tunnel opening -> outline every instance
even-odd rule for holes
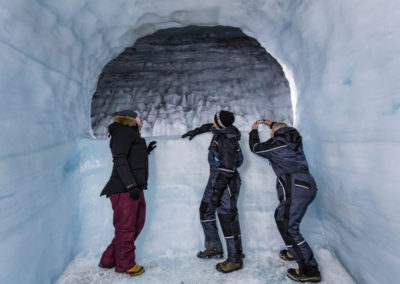
[[[98,81],[97,87],[92,99],[91,110],[91,121],[94,137],[101,139],[107,138],[107,129],[113,113],[125,109],[137,110],[143,121],[142,135],[147,136],[177,135],[202,123],[208,122],[216,111],[220,109],[230,110],[236,114],[236,126],[241,130],[247,130],[256,119],[267,117],[293,124],[293,113],[289,83],[279,62],[264,49],[257,40],[244,34],[241,29],[227,26],[191,26],[163,29],[149,35],[138,39],[133,46],[129,47],[104,67]]]

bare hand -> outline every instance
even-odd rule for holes
[[[268,119],[263,119],[263,124],[269,126],[271,126],[273,122],[272,120]]]
[[[256,121],[252,126],[252,130],[258,130],[258,125],[259,127],[258,122],[259,121]]]

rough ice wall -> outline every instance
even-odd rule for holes
[[[229,274],[223,274],[215,270],[215,265],[219,260],[200,260],[195,255],[204,246],[204,238],[199,219],[199,206],[209,174],[207,151],[212,136],[210,133],[197,136],[191,141],[175,136],[148,137],[146,141],[157,140],[157,148],[149,157],[150,172],[149,188],[145,193],[147,207],[146,224],[136,243],[136,261],[146,269],[146,273],[134,279],[134,283],[153,284],[176,283],[211,283],[294,284],[286,275],[286,269],[294,266],[293,262],[285,262],[278,257],[279,250],[284,246],[273,217],[278,202],[275,187],[276,179],[266,160],[253,154],[248,147],[248,137],[245,132],[240,142],[244,156],[244,163],[239,169],[242,181],[239,198],[238,207],[245,257],[243,270]],[[99,268],[98,263],[101,253],[113,237],[112,212],[109,198],[98,198],[99,189],[104,185],[112,168],[112,159],[106,140],[93,140],[87,142],[85,147],[80,148],[82,155],[87,155],[82,171],[85,176],[84,190],[80,194],[80,214],[83,225],[78,245],[79,253],[69,265],[56,284],[75,284],[79,283],[116,284],[132,283],[132,277]],[[324,283],[355,284],[337,259],[328,251],[318,213],[318,203],[314,202],[308,211],[302,226],[303,233],[312,246],[320,265]],[[266,139],[270,134],[265,127],[260,127],[261,139]]]
[[[71,177],[79,176],[80,156],[75,154],[79,139],[90,135],[90,103],[101,71],[104,65],[141,37],[163,28],[190,25],[224,25],[238,27],[257,40],[292,73],[298,89],[297,122],[304,136],[305,146],[312,170],[320,187],[319,200],[322,221],[330,246],[359,283],[396,283],[398,278],[400,229],[398,217],[398,186],[400,179],[397,170],[400,136],[399,126],[400,82],[397,77],[400,70],[400,40],[399,1],[357,0],[298,1],[262,0],[219,0],[189,1],[155,0],[149,1],[121,0],[112,2],[104,0],[36,1],[16,0],[0,2],[0,84],[1,88],[0,125],[1,129],[0,152],[1,182],[0,225],[13,224],[0,233],[0,249],[9,253],[0,255],[0,281],[7,283],[29,282],[48,283],[60,274],[73,253],[78,234],[71,234],[72,241],[62,245],[54,240],[80,230],[79,220],[62,227],[75,217],[77,201],[73,190],[84,190],[80,181]],[[42,241],[31,246],[26,245],[32,231],[31,225],[43,229]],[[32,267],[40,267],[40,274],[33,268],[22,273],[18,264],[29,261]],[[44,204],[52,204],[63,213],[54,218],[54,210]],[[49,265],[41,266],[36,256],[40,256]],[[38,195],[44,203],[32,202]],[[64,170],[71,174],[63,175]]]
[[[230,27],[208,27],[191,26],[183,28],[173,28],[159,31],[151,35],[138,39],[135,44],[105,66],[100,76],[97,88],[92,101],[91,111],[93,131],[96,137],[105,138],[108,132],[107,127],[115,110],[134,109],[141,115],[144,127],[142,131],[142,135],[178,135],[209,121],[218,109],[232,110],[236,116],[236,126],[242,130],[247,130],[254,121],[261,118],[269,117],[292,124],[292,109],[288,82],[279,63],[254,39],[247,36],[239,29]]]

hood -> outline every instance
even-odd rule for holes
[[[298,131],[295,128],[291,127],[283,127],[275,132],[274,137],[279,137],[284,139],[286,143],[293,144],[297,149],[297,147],[302,145],[302,138]]]
[[[214,135],[218,135],[225,134],[227,138],[232,139],[236,139],[238,142],[241,138],[241,134],[239,130],[234,126],[233,125],[222,129],[218,129],[212,128],[212,132]]]
[[[108,128],[109,132],[109,136],[113,136],[117,131],[122,130],[126,130],[127,128],[133,130],[137,133],[138,132],[137,125],[131,127],[131,126],[124,124],[116,122],[110,124]]]
[[[114,122],[119,123],[123,125],[132,127],[137,125],[137,122],[135,118],[129,116],[121,115],[115,115],[114,117],[113,115]]]

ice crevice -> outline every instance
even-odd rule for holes
[[[291,89],[295,123],[302,134],[311,170],[319,186],[318,197],[307,214],[302,229],[316,252],[326,283],[396,283],[399,277],[400,231],[397,206],[399,177],[397,170],[400,135],[399,126],[400,82],[396,76],[400,70],[400,33],[399,2],[367,0],[344,1],[214,0],[192,1],[152,0],[86,1],[17,0],[0,2],[0,84],[1,88],[0,123],[2,134],[0,140],[0,283],[111,283],[129,282],[124,276],[102,271],[96,267],[98,255],[113,235],[110,202],[97,196],[110,172],[111,159],[106,140],[94,139],[96,135],[91,108],[99,77],[104,67],[139,39],[164,29],[197,26],[226,26],[240,29],[246,35],[255,39],[283,68]],[[155,139],[160,143],[150,161],[152,167],[149,190],[146,196],[148,203],[148,221],[138,243],[138,260],[149,268],[141,281],[161,282],[160,274],[171,283],[190,282],[190,275],[219,283],[229,280],[253,283],[285,283],[285,264],[275,258],[282,244],[272,218],[276,202],[273,175],[265,162],[252,155],[247,148],[247,124],[256,112],[242,104],[243,113],[238,119],[243,136],[242,146],[246,161],[241,171],[243,179],[240,209],[247,266],[244,270],[226,278],[213,271],[213,264],[199,262],[191,256],[203,245],[197,210],[207,175],[206,151],[210,136],[206,135],[190,142],[181,140],[177,134],[193,126],[184,122],[200,123],[208,119],[208,114],[193,121],[177,116],[181,128],[157,129],[154,118],[148,120],[147,139]]]

